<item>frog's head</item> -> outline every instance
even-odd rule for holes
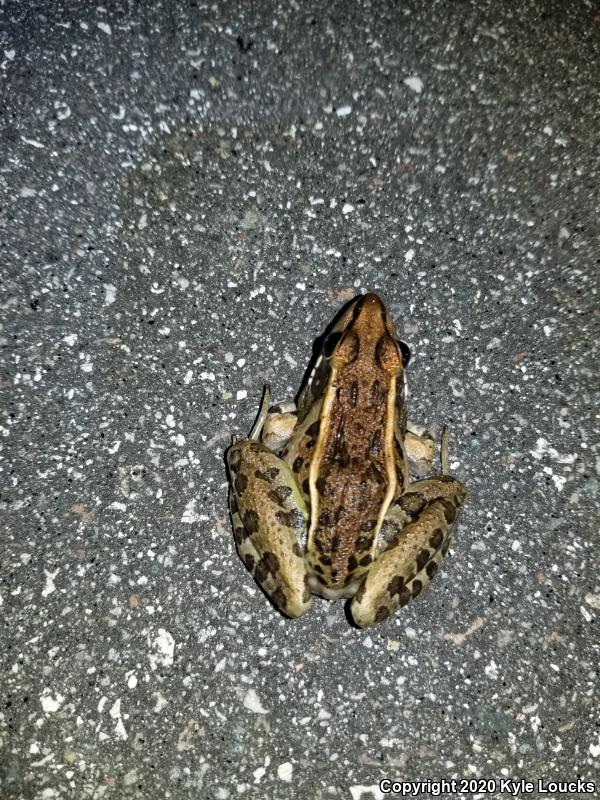
[[[393,322],[382,300],[373,292],[358,297],[351,303],[323,342],[322,355],[336,371],[340,371],[354,362],[359,361],[366,365],[371,364],[385,371],[391,378],[400,375],[406,367],[410,359],[410,351],[407,345],[399,339]]]

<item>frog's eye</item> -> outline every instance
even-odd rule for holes
[[[343,332],[339,331],[334,331],[327,336],[326,336],[323,342],[322,347],[322,351],[323,357],[328,358],[332,356],[335,349],[338,344],[343,336]]]
[[[400,340],[397,340],[398,345],[402,354],[403,366],[405,368],[407,367],[410,361],[411,357],[411,353],[410,349],[406,343]]]

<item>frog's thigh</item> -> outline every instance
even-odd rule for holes
[[[240,556],[256,580],[278,609],[290,617],[298,617],[310,609],[311,599],[305,562],[298,542],[305,530],[307,513],[303,500],[295,486],[290,470],[283,460],[257,442],[244,442],[235,446],[238,453],[228,456],[232,480],[230,495],[230,505],[236,543]]]
[[[398,526],[397,535],[387,549],[378,557],[360,586],[351,604],[351,611],[355,622],[362,628],[384,619],[422,591],[434,577],[449,546],[453,525],[466,498],[466,490],[458,480],[447,475],[413,483],[388,514],[386,521],[388,527]],[[403,527],[406,520],[410,521]]]

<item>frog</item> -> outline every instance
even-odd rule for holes
[[[266,385],[258,415],[247,438],[233,441],[225,454],[230,482],[229,501],[236,547],[243,562],[274,606],[288,618],[299,618],[311,608],[314,594],[328,600],[349,599],[350,620],[361,629],[383,621],[416,597],[430,584],[450,546],[454,526],[468,495],[464,483],[449,474],[447,429],[442,433],[440,473],[430,475],[435,445],[429,430],[408,420],[406,371],[411,355],[409,347],[399,338],[393,320],[380,297],[372,292],[357,296],[335,319],[324,336],[313,367],[296,401],[271,406],[270,389]]]

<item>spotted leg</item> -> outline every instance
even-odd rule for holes
[[[288,465],[258,439],[268,415],[269,392],[266,388],[258,418],[247,440],[233,443],[227,454],[231,485],[230,492],[230,507],[236,544],[241,558],[256,580],[278,609],[290,617],[298,617],[310,608],[311,598],[305,561],[299,544],[306,536],[307,508]]]
[[[412,483],[388,513],[382,532],[381,545],[382,551],[359,587],[351,605],[351,613],[357,625],[366,627],[386,618],[422,591],[434,577],[449,546],[454,523],[466,498],[466,488],[449,474]]]

